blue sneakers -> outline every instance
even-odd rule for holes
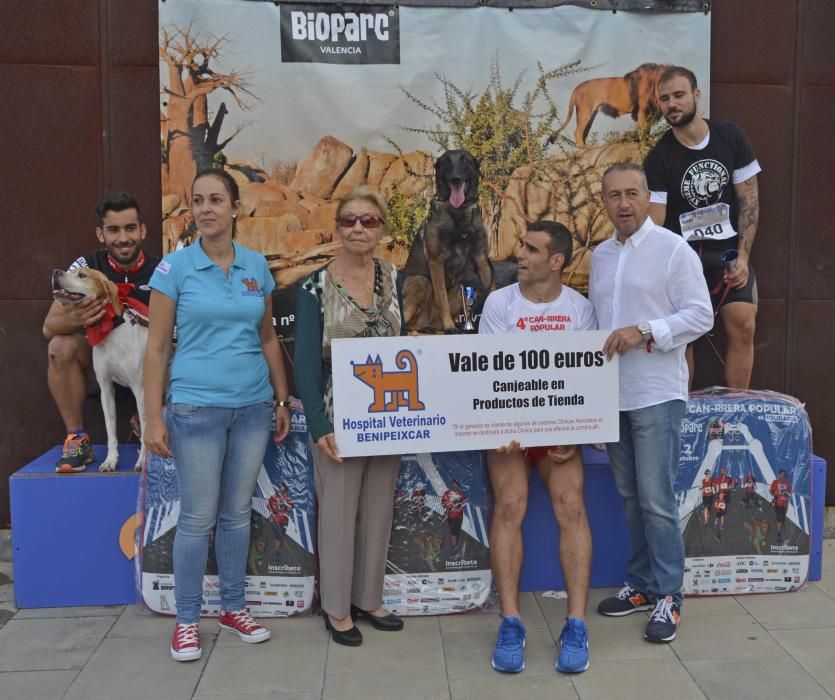
[[[559,654],[556,664],[556,670],[565,673],[581,673],[589,668],[588,632],[584,620],[576,618],[566,618],[566,622],[562,630],[559,640]]]
[[[514,616],[510,617],[500,616],[502,621],[498,631],[498,637],[492,660],[492,666],[495,670],[507,673],[518,673],[524,670],[525,665],[523,652],[526,638],[524,626],[519,618]]]

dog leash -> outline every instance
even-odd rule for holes
[[[727,280],[723,279],[714,286],[709,292],[711,296],[714,296],[721,291],[721,296],[717,304],[714,316],[717,316],[721,307],[724,303],[731,288],[731,283]]]
[[[722,294],[714,312],[714,317],[718,316],[719,310],[724,302],[730,290],[730,283],[724,278],[708,291],[711,297],[718,293],[721,288]],[[724,358],[712,341],[711,332],[709,331],[702,336],[705,338],[717,359],[724,368],[725,365]],[[698,249],[698,253],[701,261],[703,247],[700,243]]]
[[[724,277],[708,291],[712,298],[721,293],[721,295],[715,309],[714,314],[715,318],[717,316],[729,293],[732,285],[729,280]],[[698,251],[700,261],[703,253],[703,245],[700,244]]]
[[[294,359],[288,351],[285,343],[285,339],[283,335],[278,334],[277,337],[279,345],[287,359],[290,365],[291,369],[294,368]]]

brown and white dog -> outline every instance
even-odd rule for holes
[[[116,285],[101,272],[84,266],[71,271],[53,270],[53,297],[63,304],[72,305],[88,296],[110,301],[110,307],[104,319],[88,329],[87,337],[91,344],[94,371],[101,390],[101,400],[107,436],[107,456],[99,468],[99,472],[111,472],[115,470],[118,462],[118,443],[116,431],[116,411],[114,382],[131,389],[135,397],[141,427],[139,456],[134,468],[136,472],[142,470],[145,458],[144,434],[145,422],[143,378],[143,361],[148,332],[145,320],[122,301]],[[114,326],[114,321],[117,317],[123,319],[122,323]]]

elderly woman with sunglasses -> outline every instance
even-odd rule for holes
[[[343,244],[338,257],[303,280],[298,294],[295,328],[295,379],[313,442],[316,490],[319,504],[318,543],[320,566],[320,591],[325,624],[335,642],[350,646],[360,646],[363,637],[353,621],[362,617],[378,630],[393,631],[403,629],[403,621],[381,608],[384,573],[393,513],[393,494],[400,461],[399,455],[341,458],[334,434],[331,365],[331,341],[338,338],[384,337],[405,334],[401,298],[395,266],[374,257],[374,251],[386,231],[387,205],[378,193],[367,187],[356,187],[341,200],[336,215],[338,240]]]

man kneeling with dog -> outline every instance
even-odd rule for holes
[[[588,635],[585,620],[592,550],[590,532],[583,497],[583,463],[579,446],[537,447],[524,449],[514,440],[508,446],[487,452],[488,469],[495,496],[495,510],[490,533],[492,566],[502,613],[492,664],[497,671],[515,673],[524,670],[525,628],[520,618],[518,589],[523,552],[521,525],[527,505],[529,465],[536,468],[548,491],[560,528],[560,559],[568,593],[566,622],[559,639],[558,671],[568,673],[584,672],[589,666]],[[479,333],[562,332],[527,322],[532,317],[558,316],[567,320],[559,325],[562,330],[597,330],[597,322],[591,303],[573,289],[562,285],[561,274],[572,256],[572,236],[563,225],[548,220],[528,225],[518,256],[518,283],[497,289],[487,297],[479,324]]]
[[[92,367],[92,350],[85,333],[90,333],[107,314],[110,301],[87,296],[76,303],[66,304],[56,297],[43,324],[43,333],[48,342],[48,385],[65,425],[67,433],[56,469],[58,473],[82,472],[93,459],[92,444],[83,424],[83,407],[87,392],[87,371]],[[99,271],[116,284],[129,285],[128,293],[137,306],[147,308],[150,297],[148,282],[160,258],[143,253],[142,245],[146,232],[137,201],[127,193],[112,193],[101,196],[96,205],[97,226],[94,233],[103,248],[79,258],[69,267],[70,271],[87,268]],[[115,319],[114,324],[120,323],[121,319]]]

